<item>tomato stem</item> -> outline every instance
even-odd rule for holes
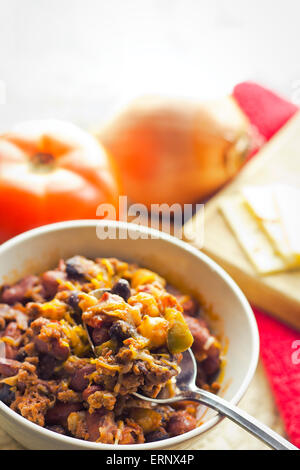
[[[53,170],[55,166],[55,159],[53,155],[49,153],[45,153],[41,152],[37,153],[32,156],[30,162],[34,170],[34,171],[41,172],[48,172]]]

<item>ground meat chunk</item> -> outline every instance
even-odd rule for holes
[[[80,393],[68,388],[64,388],[66,389],[60,390],[58,391],[57,395],[57,399],[62,402],[65,403],[77,403],[81,401],[82,397]]]
[[[144,383],[144,376],[140,374],[141,375],[134,375],[130,372],[126,374],[122,374],[118,381],[119,388],[118,393],[122,395],[122,394],[125,395],[136,392],[140,386],[141,387]]]
[[[33,332],[33,339],[36,347],[39,352],[52,356],[58,360],[62,360],[63,361],[67,359],[70,353],[70,348],[68,344],[67,338],[60,323],[56,321],[51,321],[42,317],[40,317],[31,323],[31,327]]]
[[[113,410],[116,402],[116,396],[109,392],[96,390],[93,394],[92,392],[88,397],[87,400],[89,407],[89,412],[92,413],[96,410],[101,408],[105,408],[110,411]]]
[[[30,421],[35,423],[43,427],[45,423],[45,415],[47,411],[53,403],[53,399],[39,392],[37,389],[30,388],[25,391],[24,395],[17,396],[15,400],[12,404],[12,409],[19,411],[21,415]]]
[[[125,422],[124,428],[121,430],[119,440],[118,438],[118,443],[121,445],[134,444],[139,443],[143,443],[145,440],[142,428],[135,422],[134,421],[130,419],[126,419]]]
[[[160,364],[156,363],[152,363],[149,367],[148,372],[145,376],[145,380],[146,384],[160,385],[164,385],[167,382],[173,377],[177,375],[176,369],[171,367],[167,367],[164,363]]]

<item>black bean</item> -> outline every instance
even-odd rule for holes
[[[84,265],[80,256],[74,256],[66,261],[66,271],[68,276],[72,278],[84,278],[86,273],[84,267]]]
[[[124,299],[127,302],[130,296],[131,296],[131,292],[129,282],[125,279],[119,279],[114,285],[112,288],[111,292],[114,294],[118,295]]]
[[[75,321],[79,323],[81,320],[82,311],[79,306],[80,299],[79,298],[78,293],[72,291],[67,300],[68,305],[71,307],[74,313],[74,315]]]
[[[76,323],[81,323],[81,319],[82,311],[80,307],[79,306],[80,299],[77,292],[72,291],[66,301],[69,306],[71,307],[72,311],[72,315]]]
[[[15,399],[15,393],[12,391],[10,386],[6,384],[2,384],[1,388],[0,389],[0,400],[7,405],[10,406],[10,405]]]
[[[27,356],[27,353],[26,352],[23,348],[19,350],[15,358],[15,360],[19,361],[20,362],[24,362],[24,361]]]
[[[71,292],[71,293],[69,296],[67,301],[71,308],[75,311],[80,311],[81,313],[81,310],[79,306],[79,302],[80,300],[77,293],[75,292]]]
[[[119,321],[114,322],[110,328],[109,330],[109,334],[111,338],[114,338],[118,340],[118,341],[122,341],[130,337],[132,337],[136,336],[136,331],[134,327],[127,323],[121,320],[117,320]]]

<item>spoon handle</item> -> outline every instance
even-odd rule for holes
[[[200,389],[196,389],[192,391],[186,391],[181,394],[187,399],[199,402],[217,411],[231,420],[264,442],[270,447],[277,450],[297,450],[299,449],[265,425],[244,411],[220,397],[204,390]]]

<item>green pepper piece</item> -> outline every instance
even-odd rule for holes
[[[193,343],[194,339],[184,318],[181,312],[171,308],[166,310],[165,318],[169,321],[170,325],[168,332],[167,339],[167,343],[169,351],[173,354],[180,353],[190,348]]]

